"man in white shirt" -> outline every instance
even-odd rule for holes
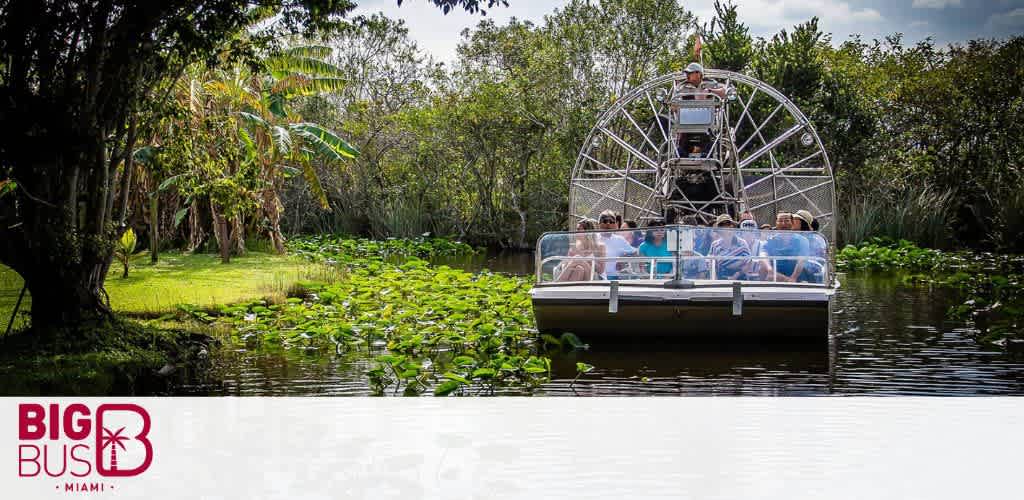
[[[611,232],[619,229],[615,212],[611,210],[605,210],[600,216],[598,221],[600,230],[609,232],[601,233],[600,241],[605,247],[605,251],[606,257],[620,257],[633,256],[637,255],[637,249],[631,245],[627,240],[618,234]],[[605,277],[609,280],[615,280],[619,278],[618,273],[618,262],[614,260],[607,260],[605,267]]]

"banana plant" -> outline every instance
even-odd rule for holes
[[[132,228],[128,228],[122,235],[115,247],[115,255],[118,260],[123,265],[123,271],[122,278],[127,278],[129,273],[130,263],[131,258],[135,251],[137,242],[137,238]]]
[[[214,97],[223,110],[240,118],[236,132],[245,152],[246,161],[258,163],[265,187],[261,195],[262,210],[268,221],[270,235],[276,252],[285,252],[284,242],[279,223],[282,210],[278,192],[288,172],[297,171],[302,173],[313,194],[324,208],[328,207],[327,197],[314,167],[315,160],[335,164],[358,157],[359,151],[336,133],[318,124],[305,121],[288,106],[297,98],[338,91],[344,86],[343,70],[325,61],[332,49],[322,46],[298,46],[266,56],[261,62],[262,71],[254,72],[247,66],[237,66],[218,72],[217,78],[205,85],[204,91]]]

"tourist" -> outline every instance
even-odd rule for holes
[[[711,236],[703,226],[703,221],[695,215],[691,214],[680,217],[681,224],[685,226],[682,231],[679,253],[682,258],[681,270],[684,278],[691,279],[697,279],[706,278],[710,268],[706,259],[693,257],[702,257],[706,256],[711,244]]]
[[[666,231],[664,227],[648,227],[644,241],[639,247],[638,251],[641,256],[648,257],[663,258],[656,261],[655,272],[655,278],[660,278],[671,277],[673,273],[673,263],[664,259],[673,255],[669,249],[666,237]],[[644,264],[645,270],[649,273],[649,268],[650,262]]]
[[[745,277],[745,271],[750,261],[749,257],[751,253],[745,241],[738,236],[736,229],[736,222],[727,214],[722,214],[716,219],[715,227],[721,230],[715,231],[717,237],[710,247],[709,255],[715,257],[738,257],[733,259],[716,260],[716,274],[717,279],[737,280]]]
[[[567,259],[561,272],[557,273],[558,281],[588,281],[602,274],[604,267],[602,260],[586,259]],[[575,235],[575,240],[568,252],[568,257],[589,257],[599,259],[605,257],[605,248],[598,240],[595,233],[580,233]],[[591,231],[595,229],[593,222],[585,219],[580,221],[576,227],[576,231]]]
[[[747,245],[752,257],[760,256],[762,251],[763,243],[760,232],[755,221],[750,219],[740,221],[740,237]],[[745,279],[750,280],[755,280],[759,279],[762,261],[756,258],[751,258],[744,269]],[[766,228],[771,226],[764,225]]]
[[[792,225],[792,213],[782,212],[777,215],[775,228],[782,231],[769,238],[763,247],[763,255],[770,257],[780,257],[776,260],[772,259],[771,264],[766,263],[765,269],[768,274],[774,273],[775,280],[790,282],[798,282],[805,266],[805,259],[795,257],[805,257],[809,255],[809,246],[806,238],[791,231]]]
[[[793,229],[810,233],[805,236],[808,242],[809,256],[816,258],[807,261],[801,281],[816,282],[823,282],[824,278],[823,274],[825,258],[827,260],[827,245],[824,239],[818,234],[814,228],[817,221],[808,210],[799,210],[793,214]]]
[[[604,245],[606,257],[612,258],[634,256],[637,254],[637,250],[624,238],[618,234],[611,232],[620,228],[621,222],[616,219],[616,212],[609,210],[605,210],[600,216],[598,221],[600,230],[608,232],[601,233],[600,242]],[[626,267],[615,260],[610,259],[606,262],[605,271],[605,277],[609,280],[615,280],[619,278],[620,267]]]
[[[633,247],[638,247],[644,240],[644,232],[639,230],[638,229],[638,225],[636,221],[631,219],[628,219],[623,221],[621,229],[631,230],[622,234]]]

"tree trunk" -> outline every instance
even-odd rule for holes
[[[230,261],[230,240],[228,230],[228,221],[222,214],[218,213],[213,203],[211,201],[211,212],[214,222],[214,231],[220,252],[222,264],[228,264]]]
[[[263,192],[263,208],[269,222],[269,236],[273,244],[275,253],[280,255],[286,253],[285,240],[280,228],[281,206],[276,191],[271,188]]]
[[[76,326],[95,322],[110,314],[103,289],[107,266],[100,262],[94,262],[90,265],[56,265],[41,258],[31,264],[30,268],[20,271],[25,278],[28,289],[31,295],[31,317],[33,331],[46,332],[62,327]]]
[[[159,194],[154,192],[150,198],[150,243],[151,263],[155,264],[158,262],[159,254]]]
[[[240,215],[231,220],[231,227],[230,246],[235,254],[240,256],[246,254],[245,243],[245,233],[244,216]]]
[[[188,252],[196,252],[202,245],[206,239],[206,232],[204,231],[200,214],[200,206],[198,201],[193,201],[189,213],[189,239]]]

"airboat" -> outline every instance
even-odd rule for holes
[[[774,87],[742,73],[711,69],[704,71],[704,83],[713,82],[716,88],[689,85],[683,72],[666,74],[643,83],[603,112],[586,138],[571,174],[568,230],[547,232],[538,239],[535,256],[536,281],[530,293],[538,327],[543,333],[567,331],[583,335],[740,338],[779,337],[826,339],[832,300],[839,284],[834,272],[836,214],[833,176],[828,156],[814,127],[796,105]],[[586,250],[612,233],[578,225],[582,221],[596,222],[607,209],[639,223],[639,231],[615,234],[633,242],[653,238],[661,252],[614,255]],[[818,230],[798,232],[779,230],[706,227],[724,214],[734,218],[749,214],[758,225],[775,223],[777,214],[802,212],[812,215]],[[748,249],[765,248],[766,241],[804,238],[807,250],[780,254],[752,251],[739,262],[734,254],[709,252],[707,242],[729,237],[744,238]],[[813,270],[797,279],[779,271],[790,265]]]

